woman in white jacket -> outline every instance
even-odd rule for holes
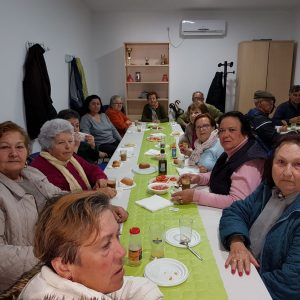
[[[45,265],[40,272],[25,287],[19,298],[24,300],[43,299],[80,299],[147,300],[163,299],[163,296],[157,286],[146,278],[132,277],[124,277],[123,260],[125,252],[119,241],[119,226],[114,218],[107,195],[101,193],[81,192],[81,193],[65,195],[45,208],[41,215],[37,224],[34,245],[34,253]]]

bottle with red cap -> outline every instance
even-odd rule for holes
[[[128,261],[129,265],[135,266],[140,265],[142,258],[142,243],[141,239],[140,228],[138,227],[132,227],[129,232],[130,232],[129,242],[128,247]]]

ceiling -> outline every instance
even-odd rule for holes
[[[183,10],[194,10],[233,9],[250,9],[254,10],[259,9],[259,10],[270,9],[275,10],[300,8],[300,0],[82,0],[89,6],[92,11],[99,12],[111,12],[132,11],[136,12],[141,11],[160,11]]]

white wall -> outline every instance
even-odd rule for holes
[[[68,65],[64,59],[65,54],[73,54],[80,58],[85,69],[88,85],[91,77],[91,30],[91,15],[89,9],[78,0],[1,0],[0,5],[0,38],[1,44],[0,67],[0,84],[1,82],[0,95],[1,106],[0,115],[0,122],[7,120],[12,120],[25,127],[22,86],[23,74],[23,65],[25,60],[26,50],[25,45],[26,41],[38,42],[42,42],[51,49],[44,54],[51,83],[52,93],[52,100],[57,111],[68,106]]]
[[[191,93],[195,90],[201,90],[207,95],[209,87],[216,71],[222,71],[217,64],[226,60],[235,64],[232,70],[236,70],[236,65],[238,44],[240,41],[265,38],[270,39],[284,40],[295,39],[300,40],[300,28],[298,20],[298,35],[294,25],[296,18],[291,18],[292,12],[286,11],[248,11],[195,11],[150,13],[129,13],[125,12],[117,13],[95,14],[93,18],[93,50],[95,87],[98,86],[97,92],[106,103],[111,95],[116,94],[125,95],[123,42],[168,42],[167,27],[170,28],[171,42],[176,45],[180,44],[179,27],[182,18],[225,19],[228,25],[228,32],[225,37],[187,38],[178,48],[170,47],[170,100],[180,99],[184,102],[183,107],[187,107],[191,100]],[[227,92],[227,109],[233,109],[235,79],[235,75],[229,74]],[[297,68],[297,80],[299,80],[300,72]]]

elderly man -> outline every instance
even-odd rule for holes
[[[273,94],[267,91],[258,90],[254,94],[254,100],[255,108],[251,109],[246,115],[254,132],[259,140],[260,140],[261,144],[265,146],[267,150],[271,150],[273,145],[276,140],[280,135],[277,131],[269,116],[274,109],[276,100]],[[282,126],[279,131],[286,131],[286,126]]]
[[[290,88],[289,93],[289,100],[283,103],[278,106],[275,112],[272,120],[275,125],[281,125],[287,123],[291,124],[294,123],[300,123],[300,85],[294,85]]]
[[[205,103],[204,100],[204,94],[200,91],[195,91],[192,95],[192,100],[194,104],[196,102],[203,103],[206,105],[210,115],[217,121],[218,119],[223,113],[218,109],[214,106],[210,104]],[[186,112],[178,117],[176,121],[184,128],[186,127],[189,122],[188,115]]]
[[[132,122],[123,112],[123,102],[122,97],[118,95],[115,95],[111,97],[110,102],[110,107],[107,109],[106,114],[109,118],[112,123],[118,131],[121,136],[124,136],[125,133],[128,128],[132,123]]]

